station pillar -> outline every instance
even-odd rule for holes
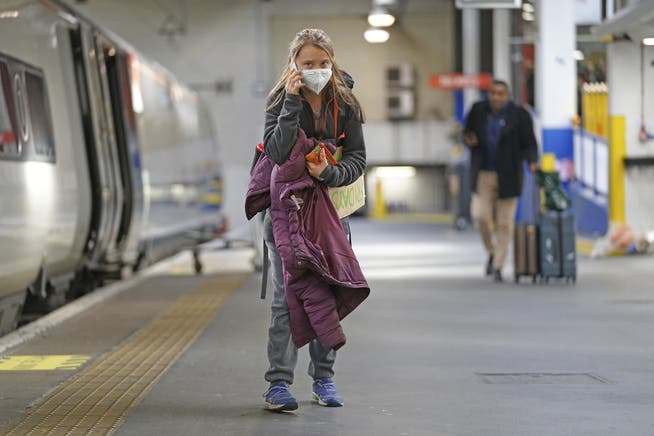
[[[513,92],[513,85],[511,79],[510,41],[510,9],[495,9],[493,12],[493,75],[495,79],[504,80]]]
[[[462,68],[464,74],[478,74],[480,71],[480,55],[479,51],[480,25],[480,13],[478,9],[467,8],[462,10],[462,49],[463,53],[462,60]],[[480,94],[478,89],[468,88],[463,90],[463,111],[464,115],[468,113],[473,103],[479,100]]]
[[[576,62],[574,58],[574,51],[576,47],[575,2],[568,0],[537,0],[538,36],[536,44],[536,72],[535,76],[536,108],[542,124],[542,153],[553,153],[556,157],[558,170],[564,183],[568,181],[573,171],[573,138],[572,121],[576,111]]]

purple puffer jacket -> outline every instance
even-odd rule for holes
[[[275,243],[282,260],[286,299],[289,307],[291,329],[294,343],[298,348],[317,338],[325,349],[337,349],[345,344],[346,339],[339,322],[368,296],[370,290],[336,212],[328,196],[326,187],[313,179],[306,170],[305,156],[319,142],[312,138],[307,138],[302,129],[298,129],[298,138],[289,158],[284,164],[277,166],[263,153],[254,167],[246,197],[246,215],[249,219],[270,205]]]

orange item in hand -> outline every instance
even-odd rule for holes
[[[319,143],[314,149],[305,156],[306,161],[316,164],[320,164],[320,151],[323,150],[325,151],[325,155],[329,163],[333,165],[337,164],[336,160],[328,149],[323,143]]]

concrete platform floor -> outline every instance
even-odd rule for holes
[[[306,374],[308,351],[302,349],[292,391],[301,404],[297,413],[276,414],[262,410],[262,394],[267,387],[263,377],[267,364],[265,352],[270,300],[259,300],[260,274],[256,273],[232,295],[193,345],[183,354],[130,413],[116,435],[446,435],[467,436],[654,435],[654,258],[580,259],[577,285],[555,282],[548,285],[513,284],[510,267],[505,272],[509,282],[496,285],[481,275],[485,258],[475,232],[458,233],[443,225],[372,222],[353,220],[353,244],[372,288],[371,297],[342,323],[349,341],[337,356],[335,381],[346,402],[343,408],[323,408],[311,402],[311,381]],[[207,252],[206,262],[234,262],[234,256]],[[191,265],[185,259],[173,272],[182,276]]]

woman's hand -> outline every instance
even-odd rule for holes
[[[320,180],[320,176],[326,167],[327,167],[328,163],[326,158],[324,149],[321,148],[318,161],[320,163],[313,163],[309,161],[306,162],[306,167],[310,175],[315,178]]]
[[[290,75],[287,81],[285,88],[286,93],[298,95],[301,88],[306,85],[301,81],[302,77],[302,72],[299,70],[292,70]]]

